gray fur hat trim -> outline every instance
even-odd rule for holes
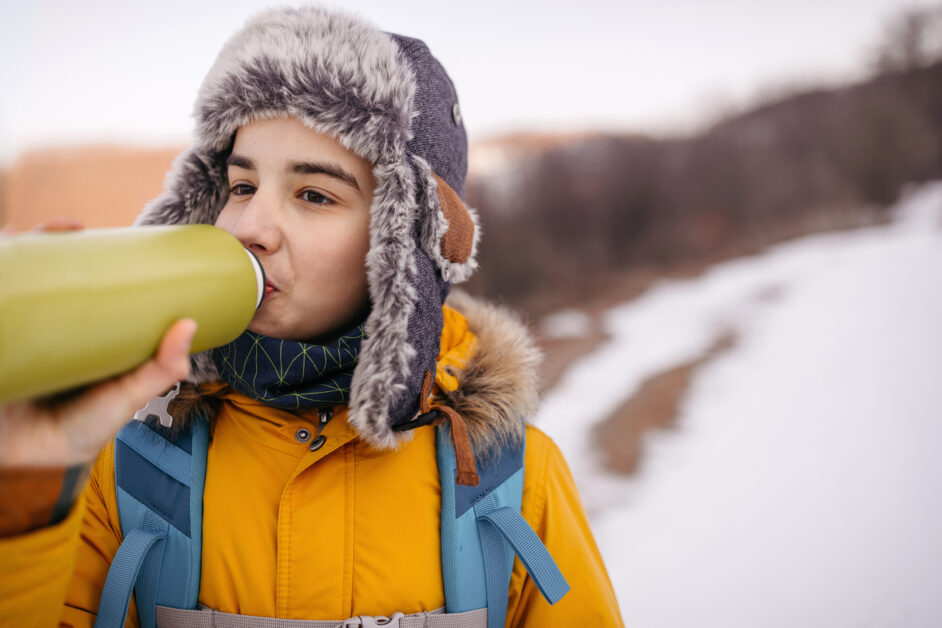
[[[372,308],[352,385],[349,421],[367,441],[380,448],[395,447],[403,436],[391,428],[411,420],[418,412],[420,391],[426,371],[434,373],[442,326],[441,307],[452,283],[466,280],[477,266],[474,257],[480,232],[476,214],[463,204],[467,163],[467,141],[454,88],[443,68],[420,40],[383,32],[361,18],[337,10],[308,6],[267,10],[253,18],[226,43],[201,86],[195,107],[196,133],[194,144],[176,159],[166,179],[164,193],[145,207],[136,220],[136,225],[213,223],[229,197],[225,161],[231,149],[236,129],[253,120],[294,115],[309,127],[336,137],[341,144],[372,164],[376,186],[371,208],[370,249],[367,257],[368,279]],[[446,194],[469,214],[474,233],[470,256],[453,256],[442,248],[450,225],[442,200]],[[206,351],[193,356],[191,382],[199,383],[220,378]],[[432,175],[438,175],[450,190],[444,190]]]

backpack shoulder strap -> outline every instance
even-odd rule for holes
[[[525,442],[504,448],[492,458],[478,462],[479,482],[477,486],[457,485],[455,454],[447,424],[437,427],[437,454],[442,490],[441,533],[442,566],[447,612],[453,614],[487,607],[487,628],[501,628],[505,625],[510,579],[515,556],[518,556],[548,602],[553,605],[569,590],[569,586],[538,536],[521,515],[524,469],[523,465]]]
[[[202,502],[208,446],[208,422],[201,416],[185,431],[172,441],[158,423],[131,421],[117,435],[115,441],[115,483],[120,522],[124,539],[112,562],[102,594],[95,626],[120,628],[124,625],[132,588],[135,592],[142,628],[155,627],[155,608],[156,604],[177,608],[196,608],[199,593],[202,539]]]

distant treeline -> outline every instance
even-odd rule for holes
[[[815,90],[783,98],[727,120],[692,138],[664,140],[619,136],[599,136],[552,149],[520,165],[509,184],[506,172],[500,184],[488,176],[469,182],[469,203],[481,212],[485,235],[480,253],[482,269],[471,289],[520,305],[535,293],[584,286],[591,277],[640,265],[665,265],[708,260],[799,234],[875,220],[897,198],[905,184],[942,177],[942,61],[915,68],[885,71],[865,82],[848,87]]]

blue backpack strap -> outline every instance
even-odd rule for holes
[[[543,596],[551,605],[556,603],[569,591],[570,587],[546,548],[538,536],[518,511],[505,506],[499,507],[491,494],[475,506],[486,567],[489,564],[501,564],[505,553],[518,556]],[[487,573],[489,607],[493,588],[495,595],[503,593],[505,602],[510,580],[499,580],[499,586],[494,587],[492,581],[501,576],[503,572],[496,570],[491,571]],[[514,553],[504,552],[508,546]]]
[[[159,576],[159,564],[163,554],[163,545],[166,538],[166,531],[157,529],[136,529],[126,536],[114,558],[108,573],[98,610],[95,626],[120,627],[125,624],[132,588],[137,580],[142,577],[156,590],[153,580]],[[145,562],[149,563],[143,574],[141,572]],[[158,573],[154,573],[153,568],[156,563],[158,569]]]
[[[522,562],[546,599],[553,605],[569,590],[569,586],[537,535],[521,516],[524,471],[523,460],[525,444],[522,439],[516,447],[505,447],[494,457],[478,462],[479,485],[475,486],[456,485],[455,455],[447,425],[437,427],[437,451],[442,493],[441,532],[442,563],[447,612],[456,613],[487,607],[488,628],[501,628],[505,625],[510,579],[515,555],[520,556]]]
[[[155,605],[189,609],[196,608],[200,584],[202,517],[202,504],[209,436],[208,422],[201,417],[172,442],[158,424],[132,421],[119,432],[115,441],[115,482],[120,521],[124,540],[112,562],[101,598],[96,626],[120,627],[124,624],[132,588],[135,593],[142,628],[155,628]]]

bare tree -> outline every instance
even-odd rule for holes
[[[932,6],[909,7],[901,11],[888,21],[882,43],[878,46],[875,57],[875,69],[881,73],[906,71],[921,68],[942,58],[942,4]]]

